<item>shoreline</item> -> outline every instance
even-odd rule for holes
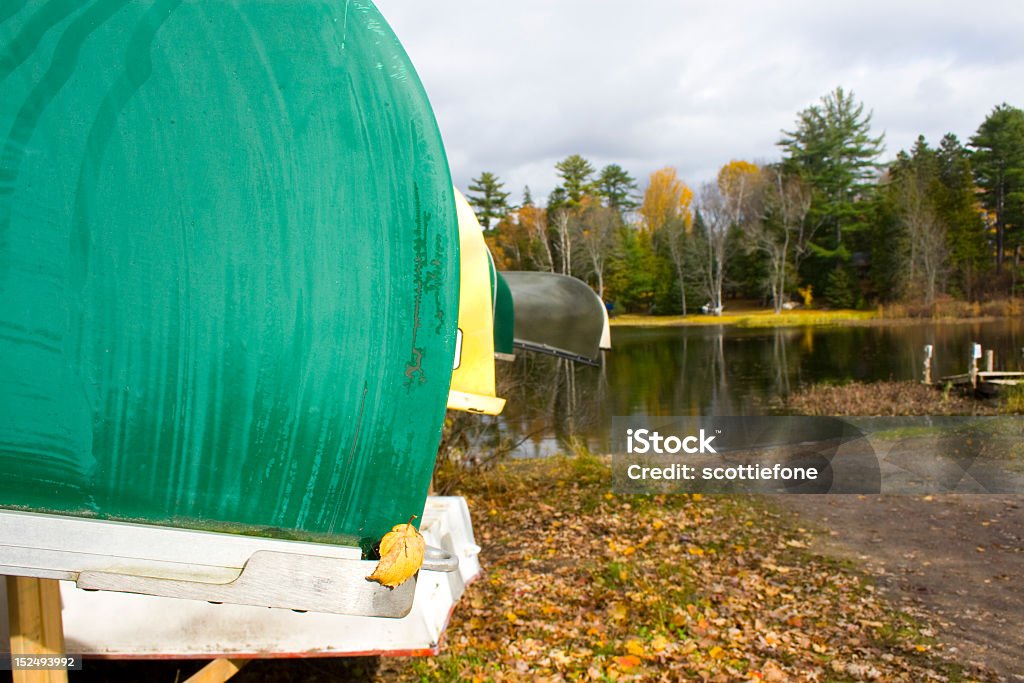
[[[939,317],[881,317],[876,311],[840,310],[817,310],[787,311],[777,314],[768,309],[715,316],[700,314],[657,316],[659,315],[623,314],[609,319],[610,327],[687,327],[732,326],[746,328],[769,328],[823,326],[845,326],[854,327],[877,326],[897,326],[935,324],[975,324],[995,322],[1002,319],[1009,319],[1014,316],[987,315],[964,317],[943,316]]]

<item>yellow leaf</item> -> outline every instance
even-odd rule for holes
[[[651,646],[654,651],[659,653],[665,650],[668,645],[669,645],[670,641],[662,635],[657,635],[651,642]]]
[[[701,493],[695,493],[691,495],[691,500],[697,502],[701,501],[703,497]]]
[[[723,648],[719,646],[715,646],[708,653],[711,658],[716,659],[721,658],[724,652]]]
[[[371,575],[365,578],[392,589],[400,585],[416,574],[423,562],[425,549],[425,540],[411,523],[412,517],[409,523],[396,525],[382,539],[380,545],[380,560]]]
[[[628,616],[628,609],[624,604],[616,602],[611,604],[609,611],[613,620],[625,620]]]
[[[504,614],[506,618],[510,623],[514,623],[518,620],[518,616],[512,611],[509,611]]]
[[[642,643],[638,640],[628,640],[624,649],[630,654],[640,657],[647,655],[645,649]]]

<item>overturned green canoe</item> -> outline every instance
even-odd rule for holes
[[[502,271],[503,276],[511,293],[514,307],[514,346],[525,350],[543,353],[591,365],[598,365],[601,349],[610,349],[610,336],[606,309],[597,294],[585,283],[571,276],[546,272],[524,271]]]
[[[0,5],[0,508],[367,545],[423,509],[448,396],[458,307],[458,236],[451,180],[433,113],[404,51],[370,2],[179,0],[64,2],[30,0]]]

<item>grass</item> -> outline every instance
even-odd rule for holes
[[[695,315],[651,316],[626,314],[615,317],[609,323],[614,326],[641,326],[652,327],[698,325],[721,325],[756,328],[769,327],[836,325],[853,321],[873,320],[878,317],[876,312],[844,309],[838,310],[830,310],[800,309],[801,310],[783,311],[777,314],[770,310],[747,310],[715,316],[699,314]]]

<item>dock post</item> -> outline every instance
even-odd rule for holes
[[[924,353],[925,355],[923,363],[923,383],[929,386],[932,382],[932,367],[933,347],[930,343],[924,346]]]
[[[977,389],[978,360],[981,358],[982,353],[982,349],[981,345],[977,343],[973,343],[970,359],[970,363],[968,371],[969,378],[972,389]]]
[[[990,349],[985,351],[985,364],[986,372],[994,372],[994,350]]]

